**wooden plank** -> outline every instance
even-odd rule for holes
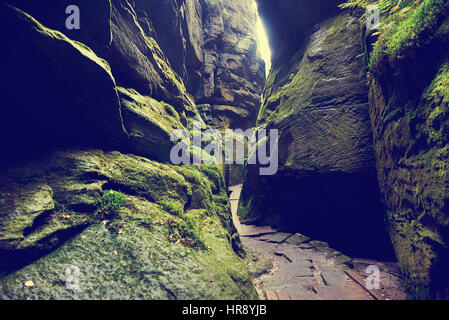
[[[286,301],[287,300],[291,300],[291,298],[288,292],[284,291],[275,291],[276,294],[278,298],[278,300]]]
[[[374,298],[374,299],[379,300],[385,300],[384,298],[372,290],[369,290],[366,286],[366,281],[361,274],[354,270],[348,269],[349,270],[345,270],[345,273],[353,280],[358,284]]]
[[[266,291],[267,300],[279,300],[277,294],[276,295],[275,291]]]

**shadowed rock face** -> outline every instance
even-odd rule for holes
[[[298,231],[315,238],[322,239],[351,254],[365,256],[380,254],[391,255],[384,219],[384,212],[378,188],[369,112],[366,82],[359,76],[364,64],[359,57],[362,51],[360,44],[359,25],[356,18],[346,12],[319,24],[309,31],[310,35],[301,40],[305,45],[292,55],[274,61],[274,66],[265,89],[263,106],[259,114],[259,124],[279,131],[279,172],[273,177],[259,177],[257,168],[248,167],[239,213],[247,221],[278,226],[293,232]]]
[[[111,66],[117,84],[126,88],[133,88],[142,94],[169,103],[181,113],[185,110],[187,117],[196,117],[193,98],[188,95],[196,96],[197,103],[210,104],[216,115],[215,127],[241,127],[245,129],[254,125],[260,105],[260,98],[265,82],[264,63],[258,55],[254,32],[256,17],[256,9],[251,1],[207,1],[191,0],[175,1],[137,0],[132,5],[122,0],[105,1],[69,0],[56,1],[46,0],[40,1],[12,0],[7,2],[30,14],[47,27],[60,31],[72,39],[87,45],[100,57],[106,59]],[[65,9],[69,5],[79,5],[82,18],[82,26],[80,30],[67,30]]]
[[[0,143],[10,153],[1,160],[12,162],[16,159],[44,152],[49,148],[78,145],[85,145],[120,150],[137,154],[161,161],[169,161],[170,148],[174,144],[169,140],[173,129],[182,128],[195,118],[201,120],[192,98],[187,92],[181,80],[173,71],[150,31],[145,34],[141,24],[137,23],[137,16],[132,8],[112,7],[112,13],[104,21],[106,28],[112,22],[113,41],[104,50],[109,61],[100,58],[88,47],[81,43],[70,39],[58,31],[49,29],[25,13],[2,4],[1,10],[3,30],[0,37],[10,44],[3,52],[2,67],[6,85],[4,92],[4,124],[1,129],[3,138]],[[133,89],[133,97],[140,101],[131,108],[130,99],[122,100],[118,94],[118,84]],[[83,34],[75,34],[80,39],[88,37]],[[99,47],[100,43],[93,40],[94,47]],[[88,11],[93,9],[80,6]],[[161,100],[168,101],[160,105]],[[88,28],[83,32],[90,33]],[[136,89],[142,92],[142,97]]]
[[[101,143],[108,147],[121,144],[127,137],[122,122],[119,99],[115,88],[115,80],[112,75],[108,64],[85,46],[69,39],[59,32],[47,29],[29,16],[0,3],[1,30],[0,37],[3,42],[8,44],[2,52],[1,67],[3,80],[2,103],[1,148],[6,151],[1,161],[6,161],[44,151],[46,148],[89,141],[93,143]]]
[[[135,0],[137,8],[146,14],[150,18],[151,22],[157,33],[157,37],[159,44],[171,63],[175,72],[181,76],[189,92],[196,93],[201,82],[201,74],[203,62],[203,7],[200,0],[165,1],[153,0]]]
[[[369,43],[374,42],[369,32],[366,38],[369,56],[372,57],[370,83],[370,109],[374,135],[374,144],[377,161],[379,181],[385,203],[387,207],[391,236],[398,260],[407,279],[407,284],[411,297],[420,299],[436,298],[445,299],[449,298],[449,280],[446,273],[449,268],[449,176],[448,170],[449,114],[449,42],[449,4],[445,1],[434,1],[431,15],[424,9],[426,20],[414,23],[415,32],[405,34],[407,43],[402,47],[390,48],[381,47],[377,52],[369,50]],[[390,37],[398,36],[394,32]]]
[[[165,27],[149,16],[160,10],[162,17],[167,13],[152,2],[116,0],[106,1],[35,1],[9,0],[0,2],[0,41],[9,44],[3,48],[0,62],[2,83],[2,124],[0,128],[1,167],[0,208],[0,299],[229,299],[256,299],[257,295],[242,259],[245,253],[233,226],[221,166],[178,167],[162,164],[168,161],[173,142],[169,141],[172,130],[189,128],[194,120],[202,121],[193,97],[193,89],[203,67],[202,14],[197,1],[177,1],[175,24],[182,20],[183,27],[175,32],[160,32]],[[79,294],[67,291],[64,280],[67,261],[80,268],[86,283]],[[105,215],[101,203],[107,192],[122,192],[127,201],[117,216]],[[81,30],[67,30],[65,7],[70,4],[79,5],[81,12]],[[33,274],[34,286],[27,291],[22,291],[27,274]],[[173,39],[185,45],[167,50]]]

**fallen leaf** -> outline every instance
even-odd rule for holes
[[[29,280],[24,283],[25,287],[34,287],[34,282],[30,280]]]
[[[410,7],[406,7],[404,8],[399,12],[402,14],[410,10]]]
[[[400,9],[400,7],[398,6],[396,6],[392,8],[390,12],[393,13]]]
[[[120,229],[116,232],[119,234],[123,234],[123,233],[122,229]]]

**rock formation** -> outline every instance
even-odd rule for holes
[[[315,26],[307,32],[300,27],[303,32],[297,36],[302,45],[297,51],[274,52],[276,57],[264,93],[264,99],[258,120],[259,124],[279,131],[279,172],[273,176],[261,177],[256,167],[248,166],[245,184],[239,210],[241,216],[247,221],[271,225],[308,234],[313,237],[329,241],[335,246],[357,255],[381,253],[387,253],[389,247],[385,230],[383,209],[378,188],[370,122],[366,81],[359,76],[363,64],[358,21],[347,12],[321,21],[319,14]],[[278,44],[280,51],[288,44]],[[295,10],[290,10],[291,14],[295,14]]]
[[[0,170],[0,278],[0,299],[188,299],[255,299],[257,295],[242,259],[245,254],[233,224],[221,165],[178,167],[168,164],[173,143],[170,138],[174,129],[190,130],[193,121],[203,122],[194,97],[202,84],[206,43],[203,39],[204,15],[215,4],[202,1],[138,1],[116,0],[41,1],[5,0],[0,3],[0,39],[7,44],[2,54],[3,110],[0,145],[4,153]],[[266,77],[257,71],[262,64],[258,58],[251,24],[235,17],[226,21],[226,26],[236,33],[245,34],[251,50],[242,46],[235,54],[243,70],[254,70],[251,81],[258,81],[258,86],[230,88],[228,93],[245,96],[247,89],[255,97],[261,92]],[[80,30],[66,28],[67,5],[77,5],[82,13]],[[67,290],[65,283],[66,267],[79,268],[81,290]],[[259,107],[253,99],[246,104],[232,105],[248,115]],[[226,9],[235,13],[241,9],[236,2],[227,4]],[[229,48],[215,47],[216,55],[229,54]],[[225,6],[220,4],[216,13],[225,18]],[[33,284],[22,290],[25,281]],[[201,103],[213,102],[203,98]]]
[[[366,58],[369,62],[370,110],[374,134],[374,144],[377,162],[379,182],[388,212],[390,234],[399,261],[407,280],[407,285],[412,298],[440,298],[447,299],[449,295],[449,280],[446,274],[449,267],[449,231],[448,200],[449,176],[447,171],[448,157],[448,146],[449,60],[449,5],[447,1],[428,1],[406,17],[404,22],[396,29],[389,29],[387,22],[380,30],[385,35],[377,41],[377,36],[372,30],[367,32],[365,44],[366,50]],[[399,19],[393,14],[389,19]],[[397,41],[388,41],[395,37]]]
[[[411,298],[448,298],[449,283],[444,271],[448,269],[447,188],[447,115],[448,89],[447,58],[449,50],[447,39],[449,11],[447,1],[402,1],[399,5],[386,1],[371,1],[380,9],[380,23],[377,28],[366,30],[366,20],[360,18],[365,12],[365,1],[348,1],[352,14],[336,12],[337,1],[285,1],[281,4],[260,0],[258,6],[268,25],[274,53],[274,65],[265,88],[263,105],[258,118],[259,125],[280,130],[279,150],[281,167],[278,176],[260,178],[255,167],[247,165],[245,183],[238,213],[246,220],[280,226],[315,235],[348,249],[357,249],[363,255],[377,248],[386,253],[384,229],[388,230],[395,253],[403,272]]]
[[[218,127],[247,129],[254,126],[260,104],[260,97],[265,81],[265,65],[257,53],[257,45],[255,41],[254,28],[256,21],[255,7],[251,1],[243,1],[235,0],[227,1],[217,0],[211,1],[205,0],[206,4],[204,12],[204,62],[202,83],[199,91],[196,96],[198,103],[210,105],[209,109],[215,121],[211,124]]]
[[[31,161],[5,171],[1,175],[0,254],[9,259],[2,259],[0,265],[1,271],[10,271],[25,267],[0,280],[0,299],[206,299],[253,298],[257,296],[243,263],[237,255],[243,252],[230,217],[226,190],[217,167],[177,167],[165,165],[132,155],[124,155],[117,152],[105,153],[99,150],[71,150],[56,152],[38,161]],[[123,191],[127,200],[119,214],[113,215],[104,205],[97,211],[105,190],[109,192]],[[80,271],[79,290],[67,290],[65,283],[66,268],[74,266]],[[34,282],[33,288],[22,289],[26,280]],[[197,245],[205,246],[197,249],[189,247]],[[210,261],[223,261],[212,265]]]
[[[0,0],[0,19],[2,102],[0,181],[0,299],[254,299],[258,297],[244,262],[245,251],[231,219],[227,183],[239,183],[241,168],[245,179],[238,212],[244,221],[272,226],[323,241],[350,256],[391,259],[395,253],[405,278],[410,298],[449,298],[449,220],[448,216],[449,4],[446,0],[403,0],[397,5],[389,0],[349,1],[340,9],[341,0],[258,0],[260,14],[266,23],[273,51],[273,66],[267,80],[255,39],[256,5],[250,0],[39,0]],[[230,166],[219,164],[175,166],[169,162],[174,142],[170,139],[174,129],[183,129],[193,136],[193,121],[214,129],[277,129],[279,154],[279,169],[275,176],[260,176],[258,165]],[[377,4],[381,14],[379,23],[373,30],[365,24],[367,3]],[[80,29],[66,27],[68,5],[78,5],[81,15]],[[77,289],[67,285],[67,273],[78,272]],[[205,153],[199,147],[193,153]]]

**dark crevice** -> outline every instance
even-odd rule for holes
[[[7,257],[8,259],[0,262],[0,278],[21,269],[30,264],[55,251],[67,242],[83,232],[91,223],[84,223],[84,224],[55,232],[37,242],[35,246],[31,248],[23,250],[0,250],[0,256]]]
[[[23,230],[23,236],[26,237],[31,234],[33,233],[41,227],[47,224],[49,220],[50,218],[51,220],[51,215],[53,212],[53,210],[49,210],[44,212],[35,218],[32,225],[28,227]]]

